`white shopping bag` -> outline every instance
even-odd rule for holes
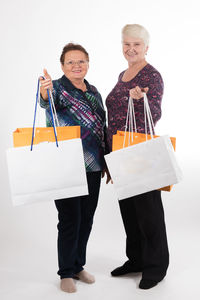
[[[40,201],[53,200],[78,196],[83,195],[87,195],[88,191],[83,152],[81,138],[69,140],[59,142],[58,147],[56,147],[56,143],[52,143],[44,142],[34,146],[32,151],[30,151],[30,146],[13,148],[7,149],[7,159],[10,183],[12,200],[14,205],[18,205]]]
[[[177,162],[172,144],[170,138],[166,135],[138,144],[112,152],[104,157],[105,159],[111,175],[118,198],[120,200],[128,198],[132,196],[140,194],[166,186],[177,183],[181,180],[182,174]]]
[[[146,95],[144,93],[145,131],[147,135],[147,120],[148,123],[152,139],[144,142],[115,151],[105,156],[105,158],[119,200],[125,199],[130,197],[177,183],[182,179],[182,173],[178,164],[172,144],[169,136],[167,135],[154,138],[153,136],[154,130],[153,121]],[[137,132],[133,102],[130,97],[129,101],[125,131],[129,128],[129,132],[133,130]],[[133,139],[133,135],[129,137]],[[133,125],[134,120],[135,130]],[[124,145],[125,143],[125,136],[124,138]]]

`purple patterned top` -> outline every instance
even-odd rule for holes
[[[152,115],[155,126],[157,122],[161,117],[161,101],[163,93],[164,84],[162,78],[160,74],[154,67],[149,64],[147,64],[133,79],[127,82],[123,82],[122,79],[124,72],[120,73],[117,83],[113,89],[107,97],[106,102],[108,113],[108,143],[111,152],[112,150],[112,135],[116,134],[117,130],[125,131],[125,127],[129,95],[129,90],[137,86],[143,88],[148,87],[149,89],[147,93],[148,100]],[[143,98],[137,100],[133,99],[136,119],[137,128],[138,132],[143,133],[145,129],[144,114],[144,107]]]

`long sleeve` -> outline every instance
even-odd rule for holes
[[[162,112],[161,109],[161,105],[164,87],[164,84],[162,78],[159,73],[153,73],[151,82],[149,86],[149,91],[147,92],[147,96],[149,104],[153,119],[154,120],[154,126],[161,117]]]
[[[109,145],[108,140],[107,130],[107,126],[105,124],[104,129],[104,138],[105,148],[104,153],[105,155],[109,153],[110,153]]]

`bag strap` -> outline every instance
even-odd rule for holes
[[[32,133],[31,148],[31,152],[33,148],[33,144],[35,135],[35,124],[36,120],[37,106],[39,98],[40,93],[40,80],[38,79],[37,89],[36,98],[35,108],[34,115],[33,126]],[[53,111],[52,107],[53,107],[55,112],[55,107],[53,102],[50,96],[49,88],[47,91],[49,104],[50,110],[54,132],[56,144],[57,148],[58,146],[57,135],[55,121],[53,113]]]
[[[125,143],[127,131],[127,128],[129,133],[128,145],[130,145],[130,141],[134,142],[132,141],[134,140],[133,133],[133,128],[136,133],[137,133],[137,127],[135,115],[134,104],[133,100],[130,96],[128,102],[128,107],[126,120],[125,131],[123,146],[123,148],[125,147]],[[153,135],[155,131],[154,126],[154,124],[151,112],[149,105],[148,100],[146,93],[144,93],[144,98],[143,96],[144,102],[144,115],[145,127],[146,141],[147,139],[147,121],[148,123],[152,140],[154,138]]]
[[[55,107],[53,96],[51,90],[49,90],[49,93],[48,98],[50,95],[51,102],[50,100],[50,105],[52,109],[54,121],[56,127],[59,127],[60,125],[58,121],[57,113]],[[43,76],[41,77],[44,79],[45,79]]]
[[[155,135],[155,129],[153,119],[149,105],[148,100],[146,93],[144,93],[144,110],[145,122],[145,126],[146,140],[147,138],[147,119],[148,121],[149,128],[150,130],[150,134],[152,139],[154,138],[153,135],[154,133]]]
[[[124,149],[125,143],[125,142],[127,130],[128,128],[129,136],[128,142],[129,146],[130,144],[131,139],[133,143],[133,128],[136,133],[137,131],[137,127],[135,115],[133,100],[130,96],[128,102],[128,107],[126,121],[125,130],[125,134],[124,138],[123,147]]]
[[[53,116],[55,117],[54,121],[55,119],[56,127],[60,127],[59,121],[58,120],[57,113],[55,107],[54,101],[52,93],[51,89],[50,91],[49,89],[51,101],[52,106]]]

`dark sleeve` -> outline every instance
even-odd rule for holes
[[[147,91],[147,96],[151,112],[153,118],[154,124],[155,125],[157,121],[161,118],[161,104],[163,93],[164,88],[164,84],[161,75],[157,72],[153,72],[150,76],[149,84],[147,85],[149,88],[148,93]]]
[[[98,98],[102,108],[104,112],[104,120],[102,120],[103,124],[104,138],[103,142],[104,144],[104,153],[105,155],[109,153],[110,153],[108,144],[107,133],[106,118],[106,114],[103,103],[101,95],[97,90],[98,96],[97,94],[97,98]]]
[[[40,106],[45,109],[48,109],[49,107],[49,100],[44,100],[40,94]]]
[[[107,132],[107,127],[105,124],[104,129],[104,138],[105,148],[104,153],[105,155],[110,153],[108,141]]]

